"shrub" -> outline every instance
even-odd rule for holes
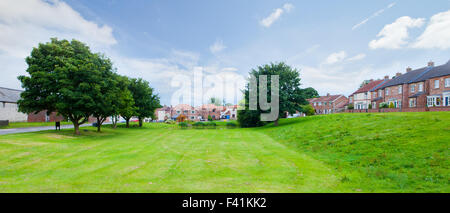
[[[315,112],[314,108],[310,105],[309,104],[307,105],[303,105],[301,106],[302,110],[302,112],[306,114],[307,116],[314,115],[315,113]]]
[[[389,108],[395,108],[394,103],[392,101],[389,105]]]
[[[384,108],[388,108],[388,107],[387,103],[380,103],[379,107],[380,109]]]
[[[212,115],[208,115],[208,121],[213,121],[212,117],[210,116]]]
[[[232,129],[230,128],[235,128],[238,126],[236,124],[232,122],[228,122],[227,124],[226,122],[226,127]]]
[[[369,104],[368,109],[372,109],[372,104]]]
[[[216,123],[212,122],[207,122],[206,126],[211,129],[215,129],[216,127]]]
[[[349,105],[348,103],[347,109],[351,110],[354,109],[354,106],[351,102]]]
[[[244,128],[253,127],[263,126],[265,123],[260,120],[260,112],[256,110],[240,110],[239,109],[237,118],[240,126]]]
[[[185,122],[180,122],[179,125],[180,127],[184,129],[184,128],[188,128],[188,124]]]
[[[197,129],[201,129],[205,127],[205,123],[201,122],[195,122],[193,125],[193,127]]]

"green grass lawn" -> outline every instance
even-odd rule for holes
[[[0,129],[4,129],[19,128],[33,127],[46,126],[55,126],[55,122],[12,122],[7,126],[0,126]],[[73,123],[71,122],[61,122],[61,125],[70,125]]]
[[[281,120],[278,128],[271,125],[262,128],[246,129],[179,129],[178,125],[146,124],[144,128],[103,128],[103,133],[96,133],[93,127],[83,127],[82,136],[74,136],[71,130],[35,132],[0,136],[0,192],[445,192],[449,193],[449,164],[450,112],[428,112],[422,113],[342,114]]]

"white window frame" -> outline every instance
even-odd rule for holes
[[[410,98],[409,101],[409,107],[416,107],[416,98]]]
[[[423,92],[423,84],[421,83],[419,84],[418,85],[418,90],[419,92]]]
[[[415,85],[411,85],[411,91],[412,93],[415,92]]]
[[[439,80],[434,80],[434,88],[437,89],[439,88],[439,82],[440,84]]]
[[[402,86],[400,86],[402,85],[398,86],[398,94],[402,94]]]
[[[430,107],[437,106],[441,106],[441,104],[443,100],[440,96],[428,96],[427,99],[427,106]],[[439,99],[439,103],[438,101]]]
[[[446,78],[445,81],[445,87],[450,87],[450,78]]]
[[[382,90],[379,90],[378,95],[380,98],[382,95]]]
[[[389,95],[389,89],[386,89],[385,91],[385,95]]]

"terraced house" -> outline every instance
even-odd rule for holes
[[[372,100],[375,94],[374,95],[374,91],[389,80],[388,76],[383,79],[375,80],[371,79],[371,80],[349,96],[349,104],[353,104],[354,108],[359,110],[363,109],[367,109],[377,107],[372,104]]]
[[[328,92],[327,96],[323,96],[316,98],[308,99],[308,101],[313,108],[315,109],[315,113],[318,114],[329,114],[334,113],[341,112],[345,110],[345,106],[348,102],[348,98],[343,95],[330,95]]]
[[[425,67],[414,70],[407,68],[405,74],[397,73],[395,77],[376,90],[377,94],[382,95],[382,102],[387,104],[401,111],[425,111],[429,110],[436,111],[444,110],[446,111],[450,110],[450,61],[445,64],[438,66],[434,66],[434,62],[429,62],[427,66]],[[381,102],[378,102],[378,107]]]

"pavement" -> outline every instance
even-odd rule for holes
[[[55,130],[55,126],[42,126],[40,127],[30,127],[22,128],[4,129],[0,129],[0,135],[12,134],[19,133],[35,132],[40,131],[51,130]],[[61,129],[69,129],[74,128],[73,125],[61,125]],[[80,125],[80,127],[92,126],[92,124],[82,124],[84,125]]]

